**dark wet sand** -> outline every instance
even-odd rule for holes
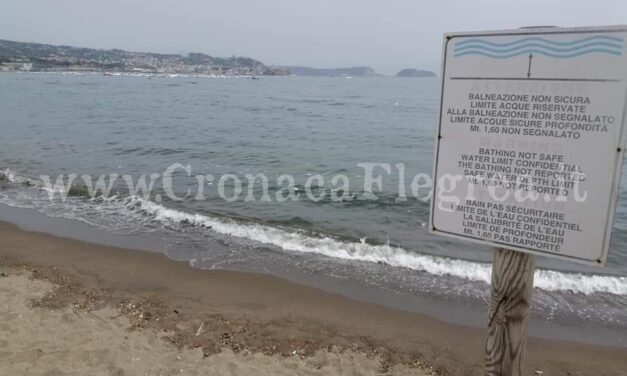
[[[293,283],[271,276],[241,272],[197,270],[156,253],[103,246],[36,233],[23,231],[12,225],[0,222],[0,267],[8,270],[25,269],[38,278],[50,281],[59,286],[54,292],[37,303],[45,309],[57,309],[68,306],[87,311],[108,306],[122,310],[131,320],[134,329],[152,329],[169,333],[164,340],[179,346],[201,348],[208,356],[226,348],[271,354],[291,355],[294,351],[307,355],[332,346],[379,355],[383,360],[382,368],[398,363],[434,366],[441,374],[462,375],[481,375],[484,330],[448,324],[435,319],[354,300]],[[525,365],[527,375],[539,370],[545,375],[625,375],[627,371],[627,349],[531,338],[529,342]],[[202,323],[201,335],[196,335]]]

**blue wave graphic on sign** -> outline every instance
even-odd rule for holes
[[[535,54],[548,56],[553,58],[566,59],[593,53],[607,54],[617,56],[621,56],[623,52],[623,46],[624,42],[623,38],[617,37],[599,35],[571,41],[556,41],[547,39],[540,37],[526,37],[514,41],[502,43],[491,42],[487,40],[478,38],[473,38],[460,41],[455,44],[454,51],[454,57],[459,57],[471,55],[482,56],[497,59],[506,59],[520,55]]]

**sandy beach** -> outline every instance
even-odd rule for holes
[[[265,275],[225,271],[207,271],[190,268],[186,263],[171,261],[160,254],[102,246],[21,230],[10,224],[0,223],[0,332],[0,374],[62,375],[69,374],[126,375],[218,374],[233,375],[381,375],[482,375],[484,330],[447,324],[437,319],[357,301]],[[627,349],[530,338],[528,346],[525,373],[531,375],[624,375],[627,368]]]

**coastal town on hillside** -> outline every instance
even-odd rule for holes
[[[233,75],[255,76],[260,75],[289,75],[289,70],[282,67],[267,66],[260,62],[251,58],[234,56],[226,58],[219,58],[200,53],[190,53],[185,56],[174,54],[164,54],[145,52],[131,52],[118,49],[105,50],[20,42],[0,40],[0,71],[94,72],[122,72],[180,74]]]

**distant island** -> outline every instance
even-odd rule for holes
[[[396,77],[436,77],[436,75],[433,71],[420,70],[412,68],[408,68],[400,71],[396,74]]]
[[[284,68],[290,71],[294,75],[299,76],[322,77],[365,77],[382,76],[377,74],[373,68],[366,66],[359,66],[343,68],[318,68],[299,66],[285,66]],[[396,77],[436,77],[435,72],[410,68],[409,68],[402,70],[396,74]]]
[[[288,66],[284,68],[289,70],[293,75],[300,76],[327,77],[369,77],[377,75],[372,67],[362,66],[343,68],[336,68],[324,69],[299,66]]]
[[[279,67],[267,66],[260,62],[251,58],[234,56],[225,58],[215,57],[201,53],[190,53],[185,56],[174,54],[165,54],[145,52],[131,52],[118,49],[107,50],[22,42],[0,40],[0,71],[88,71],[121,72],[172,73],[234,75],[290,75],[289,70]]]

